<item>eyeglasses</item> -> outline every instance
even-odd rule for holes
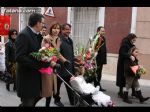
[[[17,33],[13,33],[12,35],[17,35]]]

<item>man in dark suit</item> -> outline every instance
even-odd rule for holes
[[[20,32],[17,38],[16,43],[16,52],[17,70],[16,84],[17,88],[17,96],[21,98],[22,104],[19,106],[35,106],[37,102],[41,97],[40,98],[41,86],[41,75],[39,71],[37,71],[41,68],[45,68],[49,66],[51,64],[44,62],[40,62],[30,57],[30,53],[34,52],[38,52],[39,48],[40,50],[42,37],[40,34],[40,32],[44,23],[44,16],[40,14],[36,13],[34,13],[30,15],[29,19],[28,26]]]
[[[68,74],[68,72],[64,69],[67,68],[73,75],[74,73],[74,58],[73,43],[72,39],[69,37],[71,30],[71,25],[66,23],[67,24],[63,24],[62,27],[62,32],[60,38],[61,39],[60,52],[64,58],[66,58],[70,63],[71,64],[67,63],[66,64],[64,63],[65,64],[60,63],[61,65],[61,72],[59,74],[70,86],[70,81],[69,83],[71,76],[72,75]],[[64,107],[62,106],[65,106],[61,103],[60,98],[60,87],[62,83],[62,80],[59,79],[59,76],[57,79],[57,92],[54,96],[54,103],[58,106]],[[67,85],[65,85],[67,90],[68,95],[71,106],[72,105],[74,104],[74,99],[72,91]]]
[[[100,86],[100,91],[106,91],[106,90],[102,88],[100,81],[101,81],[102,73],[103,65],[107,63],[107,53],[106,44],[106,40],[104,36],[105,36],[105,31],[104,27],[101,26],[97,28],[97,35],[98,33],[100,40],[101,38],[101,43],[100,47],[98,51],[98,53],[96,57],[97,69],[96,74],[97,72],[97,81],[99,82],[94,82],[95,87],[96,86]]]

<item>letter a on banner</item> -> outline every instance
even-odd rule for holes
[[[55,17],[54,14],[52,7],[48,7],[48,9],[46,10],[44,14],[51,17]]]

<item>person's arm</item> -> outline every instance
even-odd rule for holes
[[[59,61],[61,61],[63,63],[67,61],[67,59],[60,53],[62,45],[61,46],[62,43],[59,37],[56,39],[56,44],[55,48],[58,50],[59,54]]]
[[[21,34],[17,37],[16,44],[16,60],[17,62],[22,64],[23,65],[27,67],[32,68],[37,70],[41,68],[47,68],[49,65],[49,63],[43,62],[40,61],[40,62],[35,59],[31,59],[29,55],[29,51],[28,48],[29,50],[28,37],[27,39],[25,34]]]

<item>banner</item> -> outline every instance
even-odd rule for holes
[[[2,35],[8,35],[8,34],[10,27],[10,16],[4,16],[0,15],[0,35],[4,36]]]

